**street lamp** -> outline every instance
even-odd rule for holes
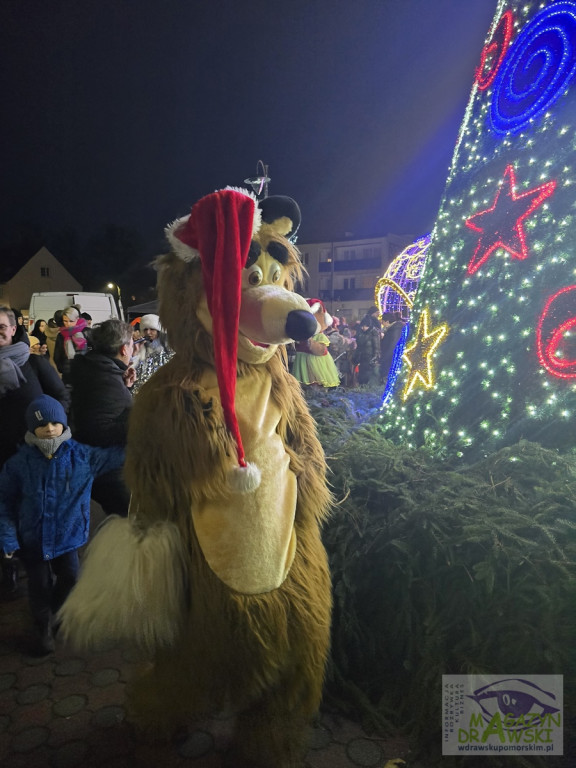
[[[124,319],[124,312],[122,303],[121,298],[121,290],[118,284],[110,282],[106,284],[108,289],[116,289],[117,292],[118,302],[121,318]]]

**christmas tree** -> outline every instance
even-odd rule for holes
[[[572,422],[576,415],[576,3],[500,0],[483,48],[453,158],[415,304],[394,397],[382,412],[381,421],[387,435],[413,446],[427,445],[436,450],[473,459],[525,438],[547,446],[565,448],[574,445]]]

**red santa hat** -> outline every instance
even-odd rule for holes
[[[323,313],[326,327],[330,326],[333,320],[332,316],[326,311],[324,303],[320,299],[316,298],[310,298],[306,300],[309,305],[311,309],[312,314],[316,315],[319,310],[321,309]]]
[[[244,492],[255,489],[260,484],[260,470],[256,465],[247,463],[235,410],[238,341],[242,271],[247,261],[251,240],[260,227],[261,214],[256,197],[246,190],[229,187],[210,194],[195,203],[189,216],[179,219],[166,229],[167,236],[176,254],[185,261],[200,259],[204,287],[209,311],[211,315],[214,358],[220,397],[226,425],[236,442],[238,465],[228,479],[233,490]]]

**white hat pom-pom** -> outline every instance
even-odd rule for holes
[[[259,486],[261,482],[261,472],[257,465],[252,463],[247,463],[245,467],[237,465],[227,474],[227,485],[233,491],[239,493],[247,493],[256,490]]]
[[[190,215],[176,219],[165,227],[165,234],[176,256],[185,262],[195,261],[200,259],[200,254],[198,250],[189,246],[180,240],[178,236],[178,231],[184,228],[190,217]]]

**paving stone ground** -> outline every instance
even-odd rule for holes
[[[26,580],[20,579],[22,596],[12,602],[0,602],[0,766],[12,768],[97,768],[171,768],[181,766],[196,768],[220,768],[223,754],[229,746],[234,720],[230,717],[222,716],[194,724],[168,743],[150,743],[127,721],[124,696],[126,684],[137,663],[136,655],[115,648],[82,657],[57,641],[55,653],[43,658],[30,657],[26,640],[31,628],[25,593]],[[359,725],[325,710],[310,732],[309,748],[305,760],[305,768],[382,768],[393,758],[409,759],[408,745],[403,739],[387,740],[370,737]]]
[[[75,766],[118,768],[122,766],[154,767],[191,766],[195,768],[220,768],[222,756],[229,745],[234,719],[223,716],[193,724],[169,743],[147,743],[126,719],[124,695],[126,683],[135,667],[135,659],[117,649],[112,649],[83,658],[57,643],[55,653],[43,658],[31,657],[26,651],[25,639],[30,630],[26,599],[23,595],[15,601],[0,604],[0,765],[16,768],[71,768]],[[323,712],[310,733],[309,748],[305,762],[306,768],[354,768],[358,766],[381,768],[392,758],[409,758],[407,744],[400,739],[389,741],[371,737],[363,732],[360,726],[333,713]]]

